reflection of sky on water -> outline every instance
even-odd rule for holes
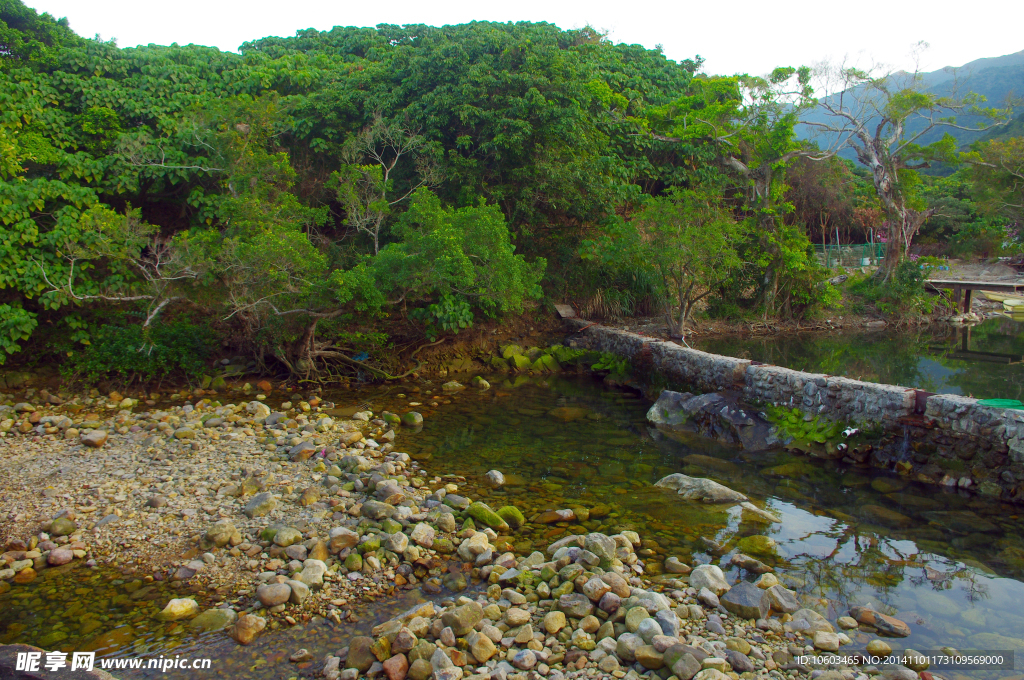
[[[962,394],[960,387],[952,383],[951,378],[962,373],[964,369],[948,368],[938,361],[927,357],[920,357],[917,366],[919,373],[929,381],[923,385],[931,392],[948,394]]]

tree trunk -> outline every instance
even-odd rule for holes
[[[293,358],[291,364],[294,368],[293,371],[308,377],[314,367],[313,360],[314,341],[318,319],[312,319],[301,336],[293,345],[291,354]]]
[[[878,274],[884,282],[888,280],[908,254],[912,240],[922,225],[936,210],[932,209],[921,212],[911,209],[906,203],[906,198],[899,187],[897,161],[892,158],[878,139],[872,143],[856,147],[858,160],[872,170],[874,187],[888,221],[886,254]]]

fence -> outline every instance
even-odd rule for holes
[[[886,243],[875,243],[873,244],[829,245],[815,245],[815,254],[821,264],[827,267],[857,267],[878,264],[885,257]]]

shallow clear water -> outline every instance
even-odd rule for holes
[[[937,393],[960,394],[983,398],[999,398],[1024,399],[1024,324],[1005,318],[996,318],[972,327],[958,328],[942,324],[907,330],[890,330],[860,333],[803,333],[761,337],[730,337],[697,338],[690,344],[697,349],[722,355],[739,357],[794,369],[916,388]]]
[[[587,522],[558,525],[529,524],[515,536],[519,550],[541,549],[569,532],[637,530],[644,540],[644,559],[655,574],[668,555],[693,563],[725,563],[737,549],[771,564],[784,582],[834,621],[852,605],[868,603],[911,624],[912,637],[891,641],[895,649],[1015,649],[1024,654],[1024,527],[1019,508],[912,483],[881,470],[856,468],[782,452],[746,453],[697,438],[683,442],[668,439],[644,421],[649,403],[633,393],[607,390],[591,376],[505,379],[495,375],[490,391],[465,390],[437,407],[408,405],[426,396],[395,387],[332,396],[339,406],[368,403],[373,410],[422,411],[426,419],[421,431],[402,430],[398,442],[433,474],[466,475],[465,489],[496,507],[514,503],[528,518],[547,508],[584,507],[592,513]],[[296,667],[286,657],[301,646],[321,659],[367,626],[413,604],[416,592],[374,606],[360,623],[337,626],[324,622],[264,633],[251,647],[239,647],[222,632],[197,636],[174,624],[158,624],[150,618],[174,593],[154,587],[151,600],[124,598],[130,578],[108,576],[82,569],[44,571],[37,581],[0,595],[0,642],[18,641],[67,650],[95,648],[99,635],[114,643],[105,653],[124,657],[136,653],[214,657],[213,672],[166,673],[164,677],[223,677],[284,678],[308,674],[314,666]],[[653,482],[672,472],[711,477],[743,493],[784,520],[781,524],[752,523],[733,509],[682,502],[670,492],[653,487]],[[510,483],[500,491],[482,488],[482,477],[490,468],[503,471]],[[975,672],[961,677],[994,678],[1009,674]],[[161,673],[122,672],[123,677],[155,677]],[[854,631],[856,649],[871,639]],[[43,645],[56,630],[68,637]],[[722,547],[712,552],[703,539],[712,539]],[[734,569],[726,569],[730,580],[742,576]],[[18,635],[12,623],[27,626]],[[85,630],[90,619],[102,624]]]
[[[852,605],[868,603],[907,622],[914,633],[908,639],[891,641],[894,648],[937,649],[943,647],[1024,650],[1024,527],[1019,508],[909,482],[885,471],[852,467],[784,452],[746,453],[697,438],[684,442],[668,439],[644,421],[648,403],[634,394],[603,390],[589,377],[577,379],[551,378],[514,387],[508,382],[480,395],[468,394],[404,446],[437,471],[479,476],[496,467],[515,483],[488,495],[492,508],[511,502],[527,515],[550,508],[608,506],[608,516],[564,528],[531,525],[521,548],[542,547],[572,531],[636,529],[654,553],[648,558],[656,569],[665,556],[676,555],[685,561],[725,563],[735,551],[748,553],[775,567],[783,582],[799,592],[807,604],[825,610],[833,621]],[[685,502],[651,484],[673,471],[712,478],[747,495],[784,520],[770,526],[745,520],[735,509]],[[711,538],[723,547],[712,554],[701,539]],[[871,638],[855,633],[859,649]]]

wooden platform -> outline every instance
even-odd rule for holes
[[[962,313],[970,312],[972,291],[976,290],[1009,293],[1024,293],[1024,282],[977,281],[967,280],[954,280],[928,279],[925,284],[933,290],[952,290],[954,302]]]
[[[577,316],[575,312],[571,306],[564,304],[555,304],[554,306],[556,311],[562,319],[571,318],[576,318]]]

